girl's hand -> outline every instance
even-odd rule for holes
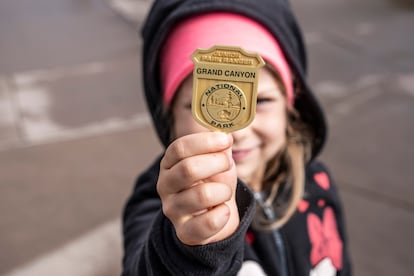
[[[167,149],[165,155],[161,161],[157,190],[162,201],[162,206],[165,216],[169,218],[175,228],[177,236],[180,241],[188,245],[201,245],[225,239],[235,231],[239,224],[239,217],[235,199],[235,193],[237,181],[236,169],[231,154],[232,136],[216,132],[205,132],[192,134],[178,138]]]

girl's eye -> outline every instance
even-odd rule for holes
[[[191,110],[192,106],[192,104],[190,103],[186,103],[184,106],[185,109],[190,110]]]
[[[273,101],[273,99],[269,97],[259,97],[261,98],[257,98],[257,104],[262,104],[267,103]]]

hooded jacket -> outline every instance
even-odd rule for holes
[[[160,160],[160,156],[146,171],[139,176],[133,191],[125,207],[123,215],[124,256],[123,263],[123,275],[274,275],[278,276],[297,275],[347,275],[351,273],[342,207],[333,180],[324,165],[314,160],[307,164],[305,170],[305,193],[297,211],[281,229],[268,232],[254,230],[251,225],[255,210],[256,202],[262,202],[246,185],[239,181],[237,187],[236,198],[240,219],[239,227],[228,239],[202,246],[188,246],[180,242],[176,236],[173,225],[163,214],[161,202],[156,190]],[[169,31],[175,24],[185,17],[202,13],[221,11],[237,13],[253,18],[269,29],[278,41],[295,77],[295,107],[299,112],[302,119],[311,126],[314,132],[312,154],[313,160],[321,150],[325,140],[326,128],[324,116],[306,81],[306,55],[301,33],[288,2],[283,0],[156,0],[148,16],[142,32],[144,41],[143,54],[143,74],[145,93],[147,104],[160,140],[166,146],[171,142],[169,125],[164,113],[160,71],[159,53]]]

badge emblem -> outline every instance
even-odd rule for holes
[[[256,53],[248,53],[239,47],[221,46],[214,46],[209,49],[198,49],[193,53],[192,58],[194,63],[193,84],[192,113],[197,122],[206,127],[212,130],[217,130],[225,132],[230,132],[241,129],[249,125],[253,121],[256,110],[256,104],[259,69],[265,64],[262,58]]]

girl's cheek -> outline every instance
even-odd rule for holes
[[[272,110],[258,110],[254,122],[254,127],[259,134],[267,141],[275,141],[275,143],[284,143],[286,133],[287,121],[286,115],[284,110],[280,111],[275,108]]]
[[[187,135],[204,131],[207,131],[207,129],[198,124],[192,116],[191,112],[188,116],[184,117],[180,117],[175,123],[175,133],[177,137],[181,137]]]
[[[268,110],[262,109],[264,110],[257,110],[254,122],[261,128],[265,129],[269,127],[273,128],[283,126],[286,125],[286,117],[283,112],[277,112],[274,110]]]

